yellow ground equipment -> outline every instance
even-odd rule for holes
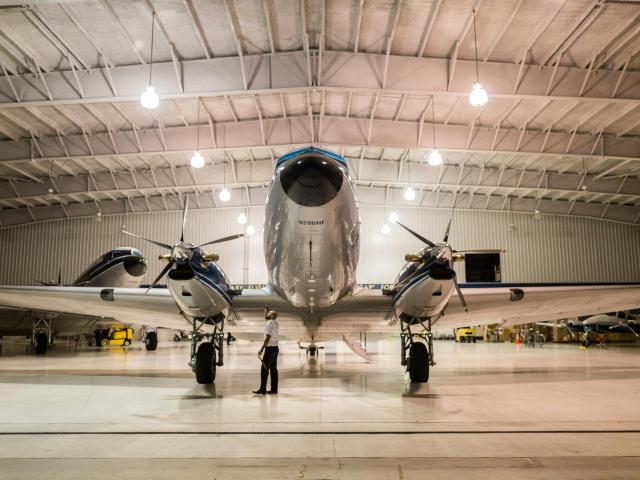
[[[464,327],[466,328],[460,328],[456,329],[455,336],[456,342],[463,343],[467,343],[476,342],[475,331],[473,328]]]
[[[101,347],[116,346],[129,346],[132,342],[134,333],[134,329],[132,328],[120,326],[113,326],[107,329],[100,329],[95,331],[96,345]]]

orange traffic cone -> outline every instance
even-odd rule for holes
[[[516,336],[515,343],[516,345],[520,345],[521,344],[520,337],[519,333],[518,332]]]

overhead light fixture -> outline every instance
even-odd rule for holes
[[[437,166],[441,165],[443,161],[442,157],[437,148],[436,140],[435,123],[435,97],[433,94],[432,99],[432,134],[433,148],[427,159],[428,163],[433,166]]]
[[[246,224],[248,220],[246,215],[244,213],[240,213],[240,214],[237,218],[237,223],[241,225],[242,225]]]
[[[193,155],[191,159],[191,166],[194,168],[201,168],[205,165],[205,161],[199,150],[199,142],[200,120],[199,112],[200,110],[200,100],[198,96],[197,101],[197,126],[196,124],[197,132],[197,143],[196,150]]]
[[[542,220],[541,219],[541,214],[540,210],[536,208],[534,212],[534,219],[538,221]]]
[[[399,221],[399,216],[397,212],[393,211],[392,211],[389,216],[389,220],[391,223],[395,223]]]
[[[153,54],[154,36],[155,16],[155,12],[152,12],[151,41],[150,55],[149,68],[149,81],[147,86],[145,90],[142,94],[140,98],[140,102],[143,107],[147,109],[156,109],[159,105],[159,98],[152,83],[152,76]]]
[[[381,228],[381,233],[384,235],[386,235],[390,233],[390,228],[388,224],[384,224]]]
[[[475,60],[476,77],[476,81],[473,85],[469,97],[469,102],[472,106],[477,107],[485,105],[488,101],[488,95],[486,91],[483,87],[479,80],[478,54],[477,49],[477,38],[475,18],[475,8],[472,10],[473,14],[473,24],[474,38]]]
[[[410,201],[411,201],[415,200],[416,196],[416,193],[414,189],[410,186],[404,190],[404,196],[405,200]]]
[[[438,166],[442,164],[443,160],[441,155],[437,149],[433,149],[430,153],[428,157],[428,161],[429,165],[434,166]]]
[[[48,194],[53,194],[54,192],[53,188],[51,187],[49,187],[48,190]]]
[[[486,91],[482,86],[480,82],[475,82],[472,87],[472,90],[469,96],[469,102],[473,107],[479,107],[485,105],[488,101],[488,95]]]
[[[219,192],[219,199],[224,202],[225,202],[229,201],[231,197],[231,193],[229,189],[225,187]]]
[[[99,210],[96,214],[96,218],[95,219],[96,223],[101,223],[102,221],[102,214]]]
[[[250,236],[255,234],[255,229],[252,225],[248,225],[246,229],[246,234]]]
[[[194,168],[200,168],[204,167],[205,161],[200,151],[195,151],[191,158],[191,166]]]

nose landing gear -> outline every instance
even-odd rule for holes
[[[426,325],[417,318],[412,318],[408,323],[400,319],[401,331],[400,335],[401,345],[401,365],[405,366],[410,378],[411,382],[418,383],[428,383],[430,366],[435,366],[433,350],[433,336],[431,330],[432,322],[429,318]],[[411,333],[411,324],[419,323],[424,327],[424,331],[417,333]]]
[[[203,334],[200,329],[206,322],[193,319],[192,324],[191,353],[189,365],[192,369],[199,384],[211,384],[215,382],[217,366],[223,366],[225,334],[224,336],[224,319],[214,325],[214,331],[211,333]],[[198,345],[198,341],[205,340]]]

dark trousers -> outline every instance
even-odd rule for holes
[[[278,392],[278,380],[277,359],[279,352],[279,348],[276,346],[267,346],[262,359],[260,391],[265,391],[269,373],[271,376],[271,392]]]

